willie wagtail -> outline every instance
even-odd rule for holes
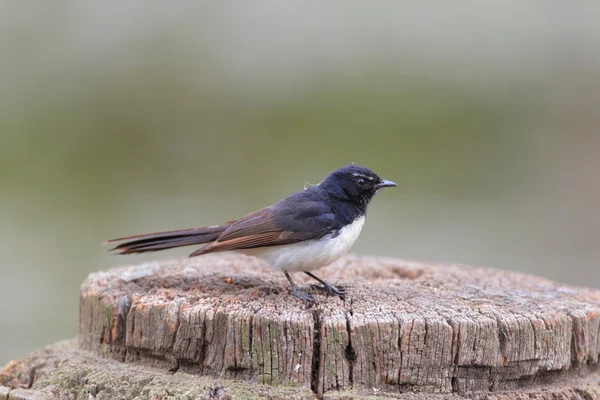
[[[266,259],[274,269],[282,271],[291,285],[291,294],[303,300],[314,302],[312,295],[300,291],[290,276],[288,272],[302,271],[322,284],[316,287],[333,295],[343,296],[346,292],[342,287],[338,289],[309,271],[328,265],[346,253],[357,239],[364,224],[367,207],[371,199],[381,188],[397,186],[394,182],[383,180],[368,168],[352,164],[331,172],[321,183],[295,193],[273,205],[259,210],[237,220],[213,226],[138,235],[110,240],[106,243],[122,242],[112,249],[121,254],[141,253],[164,250],[177,247],[210,243],[194,252],[189,257],[215,252],[236,251]]]

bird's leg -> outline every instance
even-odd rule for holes
[[[332,285],[324,280],[318,277],[310,272],[306,271],[304,271],[307,275],[321,283],[324,286],[312,285],[317,289],[326,291],[331,294],[334,295],[339,296],[343,299],[344,295],[348,294],[347,293],[345,289],[341,288],[337,288]]]
[[[313,297],[310,294],[300,291],[296,285],[293,281],[288,272],[288,271],[284,270],[283,272],[290,284],[292,289],[291,292],[292,295],[302,300],[303,300],[314,303],[315,301]]]

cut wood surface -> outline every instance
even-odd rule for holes
[[[327,398],[359,398],[366,394],[399,398],[448,398],[509,399],[600,398],[599,336],[600,322],[600,291],[558,284],[538,277],[511,272],[465,266],[426,264],[373,257],[348,257],[318,272],[320,276],[349,290],[345,300],[313,292],[318,303],[311,307],[289,295],[286,279],[256,258],[231,255],[219,255],[122,267],[90,275],[81,288],[78,347],[126,368],[131,364],[134,376],[141,365],[165,376],[189,375],[247,387],[251,390],[294,388],[300,399],[308,393]],[[296,278],[307,291],[309,280],[296,273]]]
[[[217,255],[123,267],[90,275],[81,288],[79,339],[81,348],[124,362],[150,365],[169,371],[179,371],[206,376],[271,385],[290,385],[313,390],[317,396],[341,391],[366,389],[390,393],[469,393],[519,391],[598,374],[600,314],[600,291],[557,284],[542,278],[513,272],[463,266],[426,264],[381,258],[350,256],[318,272],[320,276],[349,290],[345,300],[323,295],[313,290],[318,305],[311,307],[289,295],[286,279],[256,258],[232,255]],[[295,277],[309,291],[308,280],[298,273]]]

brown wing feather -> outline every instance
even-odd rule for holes
[[[283,230],[275,224],[270,212],[270,206],[256,211],[238,220],[220,235],[217,239],[219,242],[256,234],[260,234],[268,232],[280,232]]]
[[[279,242],[282,232],[265,232],[247,236],[239,237],[225,241],[216,241],[190,254],[191,257],[214,252],[218,252],[244,249],[269,246],[280,244]]]
[[[195,256],[207,253],[291,244],[320,237],[331,229],[335,221],[335,216],[331,210],[325,203],[302,198],[293,201],[289,198],[275,205],[259,210],[244,217],[234,223],[221,233],[215,241],[205,247],[194,252],[189,256]]]
[[[214,242],[192,253],[190,257],[213,252],[227,251],[286,244],[295,242],[300,240],[291,240],[291,232],[287,232],[278,227],[273,219],[269,208],[264,208],[248,215],[239,220],[222,233]]]

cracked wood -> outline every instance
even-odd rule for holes
[[[577,376],[597,373],[600,348],[600,291],[560,285],[541,278],[512,272],[464,266],[426,264],[371,257],[347,257],[320,271],[320,276],[349,290],[345,301],[314,292],[318,305],[310,309],[289,294],[285,279],[259,260],[246,256],[216,255],[189,259],[122,267],[90,275],[81,288],[79,343],[81,347],[121,361],[139,363],[210,376],[275,385],[289,384],[311,389],[319,396],[336,391],[372,389],[395,392],[461,393],[521,390],[548,382],[567,381]],[[296,279],[305,286],[309,282],[297,274]]]

